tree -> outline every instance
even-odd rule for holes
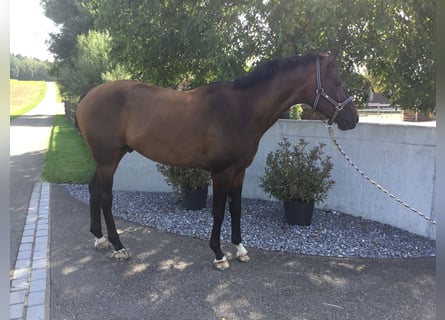
[[[71,58],[72,64],[67,64],[60,67],[59,72],[60,76],[59,81],[63,93],[69,100],[78,100],[79,97],[93,87],[104,82],[103,78],[106,73],[110,74],[112,70],[112,66],[109,60],[109,54],[111,47],[110,43],[111,39],[107,33],[102,33],[92,30],[86,35],[79,35],[77,39],[77,44],[75,49],[76,55]]]
[[[90,3],[90,9],[96,21],[96,27],[110,32],[112,43],[111,60],[123,63],[137,79],[154,83],[163,86],[173,86],[185,80],[189,81],[193,87],[217,80],[221,81],[230,80],[241,75],[263,60],[293,54],[301,54],[311,51],[320,51],[320,48],[339,47],[339,42],[344,41],[336,30],[338,23],[329,11],[337,5],[325,0],[292,0],[284,2],[276,0],[266,2],[253,0],[234,3],[223,1],[202,2],[188,1],[177,3],[170,1],[159,2],[144,0],[128,1],[97,0]],[[355,72],[352,64],[347,66],[343,76],[348,87],[355,88],[352,93],[360,100],[366,101],[370,86],[369,81]]]
[[[48,62],[42,61],[37,59],[25,57],[18,55],[10,54],[10,78],[20,80],[42,80],[47,81],[52,80],[47,73],[49,66]]]
[[[71,60],[76,54],[77,37],[82,34],[86,34],[93,26],[94,22],[92,16],[89,11],[85,6],[86,0],[40,0],[46,16],[60,26],[60,32],[51,34],[49,42],[49,51],[53,53],[55,58],[50,70],[51,74],[58,79],[62,68],[69,64],[73,65]]]
[[[434,47],[435,1],[411,0],[298,0],[191,1],[111,0],[42,0],[48,16],[63,26],[62,33],[54,36],[51,48],[56,55],[55,71],[63,69],[67,64],[75,69],[76,44],[77,36],[93,28],[109,35],[111,50],[109,54],[110,62],[115,64],[114,75],[108,74],[107,79],[130,74],[133,78],[163,86],[173,87],[185,80],[192,88],[216,80],[221,81],[230,80],[241,75],[265,59],[327,49],[340,50],[339,60],[345,85],[362,104],[366,101],[370,86],[384,92],[393,104],[405,109],[410,108],[430,110],[435,108],[434,92],[435,62]],[[367,70],[367,74],[361,74],[358,70]]]
[[[126,1],[98,0],[90,2],[90,8],[94,15],[97,27],[101,30],[107,30],[113,38],[111,56],[114,60],[124,64],[137,79],[150,82],[164,86],[173,86],[185,80],[189,81],[193,87],[216,80],[228,80],[243,73],[246,60],[253,46],[248,46],[250,42],[244,31],[245,27],[241,18],[244,9],[250,6],[224,1],[157,1],[144,0]],[[244,1],[248,3],[254,1]]]
[[[434,52],[435,44],[434,21],[435,1],[409,0],[292,0],[285,1],[271,0],[267,2],[263,20],[267,20],[268,46],[265,56],[294,54],[324,48],[341,49],[342,78],[355,96],[360,96],[362,102],[366,101],[370,79],[375,89],[383,91],[393,104],[405,109],[410,108],[432,110],[435,106],[434,94],[435,86],[435,57]],[[368,73],[365,78],[357,74],[356,67],[365,67]]]
[[[358,39],[364,42],[371,42],[375,46],[361,57],[370,74],[375,80],[375,85],[388,96],[392,103],[404,109],[412,109],[432,111],[435,107],[435,1],[407,0],[392,0],[390,5],[381,0],[376,0],[373,10],[379,19],[369,20],[367,27],[369,31]]]
[[[358,72],[357,67],[360,61],[351,49],[354,48],[355,41],[347,30],[354,23],[354,18],[341,10],[348,10],[349,6],[338,0],[291,0],[285,1],[269,0],[263,11],[265,24],[264,31],[267,45],[264,49],[263,57],[283,56],[323,50],[340,50],[337,60],[341,66],[341,77],[346,87],[355,98],[357,104],[364,105],[368,99],[368,94],[371,84],[365,77]]]

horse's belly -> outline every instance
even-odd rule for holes
[[[172,143],[162,142],[157,143],[151,142],[139,143],[131,147],[144,156],[156,162],[176,166],[182,166],[200,168],[206,168],[206,153],[204,148],[195,143],[179,142]]]

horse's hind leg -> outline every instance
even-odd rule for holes
[[[121,242],[118,234],[116,228],[114,220],[112,213],[112,203],[113,197],[112,192],[113,180],[113,176],[117,166],[117,162],[115,165],[104,165],[98,166],[97,172],[97,176],[99,180],[100,190],[100,203],[106,224],[107,227],[108,239],[112,244],[114,248],[114,252],[112,257],[118,259],[127,259],[130,257],[128,252]]]
[[[216,268],[222,270],[229,268],[229,264],[221,249],[220,242],[221,227],[224,219],[225,207],[229,189],[230,185],[231,178],[223,173],[218,175],[212,174],[213,186],[213,206],[212,210],[213,220],[213,224],[211,236],[210,241],[210,246],[214,253],[215,257],[213,263]]]
[[[103,236],[101,222],[101,200],[100,187],[97,175],[97,171],[91,180],[89,184],[90,202],[90,231],[95,237],[95,243],[94,247],[97,249],[107,249],[111,246],[107,239]]]

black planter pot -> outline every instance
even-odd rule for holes
[[[208,187],[206,187],[201,189],[193,190],[184,189],[182,194],[183,206],[185,209],[192,210],[199,210],[205,207],[206,207],[208,192]]]
[[[307,203],[297,199],[293,200],[284,202],[284,209],[285,219],[287,223],[292,225],[309,226],[311,223],[314,210],[314,203]]]

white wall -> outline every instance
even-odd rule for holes
[[[346,153],[356,164],[359,168],[384,187],[421,212],[435,219],[434,204],[436,165],[435,153],[436,139],[436,128],[410,125],[374,124],[360,123],[353,131],[343,131],[333,128],[336,138]],[[328,199],[318,207],[339,211],[353,215],[382,222],[431,238],[436,239],[436,227],[389,197],[367,181],[349,164],[337,150],[331,141],[326,126],[318,121],[303,121],[279,120],[262,138],[257,154],[251,166],[247,169],[243,192],[244,197],[249,198],[272,199],[259,188],[260,177],[264,174],[265,159],[268,153],[276,148],[279,141],[285,136],[292,142],[297,142],[301,137],[313,145],[322,142],[327,144],[325,150],[332,158],[334,165],[332,173],[336,183],[328,194]],[[118,190],[163,191],[170,191],[161,174],[157,172],[155,163],[134,152],[124,157],[115,175],[114,188]]]

